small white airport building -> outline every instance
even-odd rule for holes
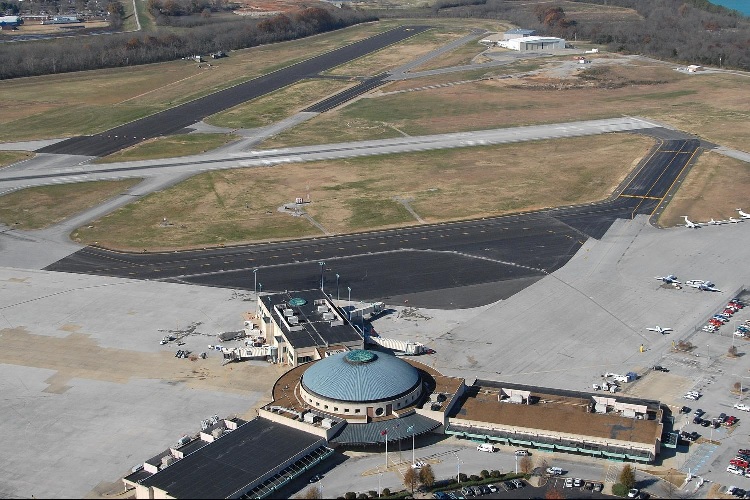
[[[566,43],[564,39],[552,37],[534,36],[527,36],[523,37],[497,41],[498,46],[508,49],[519,51],[551,51],[565,49]]]

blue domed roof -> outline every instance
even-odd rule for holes
[[[302,384],[308,391],[328,399],[355,402],[376,401],[392,399],[413,389],[420,383],[418,370],[408,363],[392,355],[364,350],[357,350],[336,354],[318,361],[305,371],[302,377]]]

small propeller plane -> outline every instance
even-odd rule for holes
[[[729,222],[732,223],[736,223],[743,222],[743,218],[737,219],[734,218],[730,216],[728,219]]]
[[[664,283],[673,284],[681,284],[681,282],[677,280],[677,276],[673,275],[669,275],[660,277],[655,277],[655,279],[663,281]]]
[[[671,328],[663,328],[657,325],[656,327],[650,328],[652,327],[646,328],[649,331],[659,332],[661,335],[674,330]]]
[[[722,220],[717,221],[712,218],[711,220],[706,223],[709,225],[721,225],[726,223],[726,221]]]
[[[693,222],[688,219],[688,216],[682,216],[685,221],[685,227],[693,229],[693,228],[697,228],[700,227],[700,224],[696,223]]]
[[[739,216],[743,219],[750,219],[750,214],[743,212],[741,208],[739,208],[737,209]]]

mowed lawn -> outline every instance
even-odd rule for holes
[[[398,199],[406,200],[426,222],[483,217],[567,204],[587,202],[606,198],[649,150],[655,141],[645,136],[626,134],[607,135],[485,147],[477,147],[343,160],[211,172],[199,175],[181,184],[143,198],[75,232],[72,238],[82,243],[96,242],[107,247],[130,250],[201,247],[237,242],[265,241],[321,235],[320,231],[305,219],[280,212],[278,208],[298,197],[310,198],[304,209],[330,233],[346,233],[369,229],[404,226],[418,223]]]

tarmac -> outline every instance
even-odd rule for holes
[[[203,352],[219,332],[241,329],[242,313],[255,308],[253,293],[229,289],[0,267],[0,381],[6,404],[0,408],[0,417],[10,430],[0,453],[6,479],[0,487],[0,497],[101,495],[122,489],[116,481],[134,465],[163,450],[184,434],[199,430],[200,420],[214,414],[252,416],[255,408],[264,401],[281,368],[253,362],[222,367],[219,354],[210,351],[207,360],[175,359],[176,344],[159,345],[159,340],[170,332],[185,336],[183,349]],[[637,371],[643,378],[625,392],[650,398],[656,375],[647,368],[658,363],[672,368],[661,400],[672,405],[682,404],[681,391],[710,383],[730,385],[738,367],[722,368],[731,338],[694,330],[745,284],[744,266],[747,261],[750,223],[701,228],[658,230],[649,225],[644,215],[631,220],[618,220],[600,241],[590,239],[566,266],[507,299],[482,307],[460,310],[434,310],[389,302],[389,312],[372,323],[380,336],[421,341],[438,352],[419,359],[448,375],[464,376],[470,384],[475,377],[586,391],[606,372]],[[723,292],[714,293],[662,286],[654,277],[672,273],[683,279],[712,279]],[[700,347],[690,355],[671,352],[671,342],[687,338]],[[674,328],[674,333],[662,336],[644,329],[657,324]],[[719,392],[716,405],[725,405],[726,392]],[[687,456],[677,455],[674,463],[684,465]],[[718,461],[729,449],[712,454]],[[750,365],[742,356],[738,363]]]

